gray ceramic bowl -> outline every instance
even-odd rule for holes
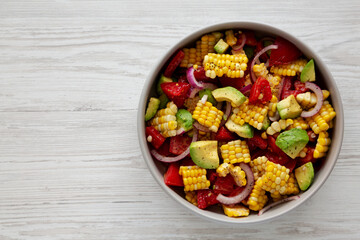
[[[342,145],[344,126],[344,117],[342,104],[340,95],[335,82],[330,72],[318,55],[304,43],[295,37],[281,30],[268,25],[252,22],[228,22],[214,25],[203,28],[192,33],[181,40],[166,53],[154,67],[150,73],[143,89],[140,99],[138,111],[138,136],[141,149],[144,159],[150,171],[163,190],[181,205],[196,214],[204,218],[218,222],[234,224],[244,224],[257,223],[272,219],[290,211],[303,203],[318,191],[330,174],[337,160]],[[145,137],[145,128],[144,115],[148,99],[155,94],[155,84],[164,65],[173,54],[178,50],[189,44],[194,42],[203,35],[210,32],[224,30],[227,29],[247,29],[262,32],[267,35],[280,36],[296,45],[308,59],[314,58],[316,65],[317,79],[317,83],[331,92],[331,98],[332,104],[337,114],[332,135],[332,143],[327,155],[325,163],[316,174],[314,181],[310,188],[305,192],[301,194],[299,199],[281,204],[269,210],[262,215],[252,214],[250,216],[242,218],[232,218],[225,216],[221,208],[211,208],[208,210],[202,210],[193,205],[185,200],[182,191],[173,189],[165,185],[163,179],[163,175],[166,170],[162,164],[152,158]]]

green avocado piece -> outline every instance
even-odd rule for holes
[[[247,138],[252,138],[254,135],[254,131],[253,127],[252,127],[247,123],[243,124],[245,125],[241,125],[234,123],[230,118],[225,124],[226,127],[229,131],[234,132],[240,136],[240,137]]]
[[[207,101],[211,102],[215,107],[217,103],[217,102],[213,96],[211,90],[209,89],[204,89],[199,92],[199,96],[201,99],[204,95],[208,95]]]
[[[162,93],[164,94],[161,94],[159,98],[160,102],[159,109],[163,109],[166,108],[167,103],[170,101],[168,97],[167,98],[166,94]]]
[[[300,189],[303,191],[307,190],[312,183],[314,179],[314,170],[312,162],[309,162],[295,169],[295,176]]]
[[[246,98],[240,91],[233,87],[229,86],[221,88],[218,88],[212,91],[212,94],[216,100],[217,101],[229,101],[233,107],[237,107],[241,105],[242,103],[246,101]]]
[[[246,46],[245,44],[244,48],[243,48],[248,59],[251,59],[254,55],[254,47]]]
[[[281,119],[289,119],[289,118],[293,119],[299,117],[302,111],[301,107],[296,100],[294,96],[295,95],[291,95],[277,103],[277,109],[279,113]]]
[[[289,156],[293,159],[295,159],[301,150],[305,147],[309,140],[309,137],[306,131],[302,129],[294,128],[293,129],[286,131],[283,132],[279,134],[275,142],[277,146]]]
[[[315,66],[314,61],[312,58],[305,66],[301,72],[300,78],[301,82],[314,81],[316,80],[315,70]]]
[[[158,80],[157,87],[157,91],[158,95],[162,95],[163,93],[163,91],[161,87],[161,84],[167,82],[173,82],[173,79],[165,77],[164,75],[161,75],[160,79]]]
[[[192,117],[192,114],[188,111],[184,109],[179,109],[177,113],[176,114],[176,119],[178,126],[178,128],[183,128],[185,131],[186,132],[192,129],[193,128],[193,124],[194,120]]]
[[[209,169],[216,169],[219,165],[218,146],[218,142],[216,141],[195,141],[197,142],[192,142],[190,145],[190,155],[194,163],[198,166],[202,168]]]
[[[217,53],[221,54],[225,53],[229,46],[223,39],[220,39],[214,47],[214,49]]]
[[[265,130],[265,132],[270,125],[270,121],[269,117],[266,116],[266,118],[264,118],[262,128],[262,130]]]
[[[149,101],[148,106],[146,110],[145,117],[145,121],[147,121],[154,117],[158,109],[160,104],[160,100],[156,98],[152,97],[151,97]]]

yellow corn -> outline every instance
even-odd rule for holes
[[[204,105],[201,101],[198,101],[197,105],[193,113],[192,117],[196,120],[202,125],[208,127],[211,131],[216,132],[217,132],[223,116],[225,114],[220,110],[219,110],[215,107],[210,102],[206,101]]]
[[[217,41],[216,42],[216,37],[212,34],[208,34],[203,36],[202,36],[200,44],[201,54],[201,59],[203,59],[205,55],[207,55],[209,53],[214,53],[214,47]]]
[[[306,157],[308,148],[306,147],[305,147],[298,153],[297,157],[303,158]]]
[[[322,90],[323,95],[323,99],[325,100],[329,97],[330,93],[328,90]]]
[[[240,205],[226,206],[228,205],[222,205],[225,215],[229,216],[230,217],[243,217],[248,216],[250,212],[249,209],[244,206]]]
[[[199,141],[213,140],[213,137],[210,132],[205,132],[199,131],[198,140]]]
[[[253,67],[253,71],[256,77],[256,78],[261,77],[267,78],[266,77],[268,74],[269,73],[266,66],[265,67],[264,63],[260,63],[262,64],[255,64]]]
[[[185,199],[194,205],[197,206],[197,195],[196,191],[186,191],[185,194]]]
[[[172,102],[170,102],[166,105],[168,106],[164,109],[158,110],[154,117],[150,122],[150,125],[155,127],[154,128],[157,130],[165,137],[171,137],[176,135],[176,131],[177,125],[176,118],[175,114],[177,113],[177,106]]]
[[[264,139],[267,139],[267,135],[265,130],[264,132],[261,133],[261,137]]]
[[[226,163],[223,163],[216,169],[216,173],[219,175],[217,176],[224,177],[228,174],[229,174],[230,170],[230,164]]]
[[[184,48],[182,49],[184,53],[184,57],[180,64],[180,67],[182,67],[186,68],[196,64],[197,65],[201,65],[202,60],[201,53],[200,44],[197,44],[196,48]]]
[[[301,72],[306,64],[308,62],[304,59],[298,59],[288,64],[273,66],[270,68],[270,72],[278,75],[285,76],[294,76],[298,73],[302,73]]]
[[[266,78],[269,82],[272,89],[272,91],[274,91],[274,87],[278,85],[280,82],[282,78],[282,77],[278,75],[274,75],[268,74],[266,77]]]
[[[335,111],[331,105],[328,101],[324,101],[324,102],[318,114],[328,123],[336,116],[336,112]]]
[[[251,210],[255,211],[259,211],[260,210],[264,207],[268,200],[265,190],[262,189],[262,185],[260,179],[260,177],[255,183],[254,187],[251,192],[249,198],[247,202],[247,204]]]
[[[295,119],[293,119],[293,124],[292,124],[288,127],[288,131],[289,130],[293,128],[297,128],[305,130],[307,130],[309,127],[308,123],[303,119],[305,118],[299,117]]]
[[[315,93],[310,92],[306,92],[304,93],[298,94],[296,97],[297,102],[299,103],[302,108],[306,110],[310,109],[315,106],[317,102],[317,98]],[[329,96],[330,92],[326,90],[322,90],[323,94],[324,100]]]
[[[329,123],[329,127],[330,129],[334,127],[334,120],[330,120],[332,121],[329,121],[328,125]]]
[[[331,140],[329,137],[329,136],[328,132],[320,132],[318,137],[317,142],[313,155],[314,158],[320,158],[325,156],[327,151],[328,151],[329,147],[330,143],[331,145]]]
[[[222,157],[225,163],[229,163],[233,164],[243,162],[247,163],[251,161],[249,149],[246,143],[246,141],[236,140],[235,140],[221,146],[220,148]]]
[[[234,179],[236,184],[239,186],[245,186],[247,182],[246,178],[246,174],[245,173],[241,168],[240,166],[236,166],[230,165],[230,173]]]
[[[214,36],[215,40],[214,41],[216,44],[222,37],[223,39],[224,34],[220,32],[212,32],[211,35]]]
[[[276,164],[270,161],[267,161],[264,175],[256,181],[259,181],[259,185],[265,190],[271,193],[277,194],[275,193],[279,192],[280,194],[284,194],[286,190],[286,184],[289,178],[289,174],[290,170],[285,167],[280,165],[281,164]]]
[[[208,189],[210,185],[210,181],[206,179],[206,169],[201,168],[197,166],[180,166],[179,173],[182,176],[184,185],[184,190],[187,191],[191,191],[203,189]]]
[[[272,95],[272,97],[268,105],[269,109],[268,112],[268,116],[271,117],[275,116],[277,109],[277,104],[278,100],[276,96],[274,95]]]
[[[265,172],[266,164],[267,160],[268,161],[267,157],[263,156],[261,156],[255,159],[250,162],[250,166],[252,170],[254,176],[255,182],[258,178],[262,177]]]
[[[220,54],[208,53],[204,58],[203,65],[206,72],[206,76],[213,79],[217,77],[227,76],[231,78],[241,78],[244,76],[244,72],[247,68],[247,64],[248,60],[247,56],[244,54],[231,55],[227,54]]]
[[[225,40],[228,45],[232,46],[236,44],[237,43],[237,39],[234,35],[234,34],[233,30],[229,30],[225,32]]]
[[[231,120],[237,124],[242,125],[246,122],[247,123],[259,130],[262,128],[264,119],[267,115],[269,107],[266,105],[261,104],[249,105],[249,99],[247,99],[243,104],[236,108],[233,108],[233,113],[231,117]]]
[[[291,119],[281,119],[278,121],[272,122],[272,124],[267,128],[266,132],[268,135],[272,135],[281,131],[282,130],[286,129],[289,126],[293,124],[293,120]]]
[[[289,178],[289,179],[286,185],[286,189],[284,194],[286,195],[290,195],[295,194],[295,195],[299,193],[299,189],[296,178],[295,177],[294,173],[290,173]]]
[[[306,118],[306,120],[310,127],[316,135],[323,131],[327,131],[329,129],[329,125],[328,125],[323,117],[318,113],[313,116],[308,118]]]

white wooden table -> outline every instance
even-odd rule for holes
[[[360,46],[360,4],[359,0],[339,1],[292,1],[281,3],[277,1],[183,1],[176,2],[155,0],[149,1],[89,1],[53,0],[22,1],[0,0],[0,240],[24,239],[29,240],[58,239],[242,239],[360,239],[360,147],[359,52]],[[206,221],[188,212],[165,194],[152,177],[142,158],[137,140],[136,125],[137,106],[142,87],[150,70],[162,55],[183,36],[203,26],[219,22],[234,20],[257,21],[273,25],[295,35],[315,49],[328,65],[342,94],[346,120],[345,135],[341,154],[333,172],[323,187],[313,198],[291,213],[266,224],[235,228]]]

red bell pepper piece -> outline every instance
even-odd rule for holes
[[[217,204],[218,202],[216,199],[218,194],[214,193],[214,191],[210,189],[207,189],[203,190],[198,190],[197,193],[197,202],[198,206],[200,209],[204,209],[208,207],[209,206]]]
[[[307,148],[306,156],[303,158],[299,158],[301,157],[296,158],[297,164],[295,165],[300,166],[308,162],[310,162],[315,163],[317,159],[314,158],[313,155],[315,148],[313,147],[306,146]]]
[[[288,41],[280,37],[276,37],[274,44],[278,46],[278,48],[276,49],[272,49],[270,56],[269,65],[270,66],[282,64],[286,64],[299,58],[302,54],[296,46]]]
[[[259,77],[256,81],[252,87],[250,92],[249,103],[253,104],[260,103],[266,103],[266,102],[271,100],[272,96],[271,88],[269,83],[265,78],[261,77]],[[259,99],[261,94],[261,99]]]
[[[164,76],[170,78],[175,70],[184,58],[185,55],[183,51],[181,50],[176,53],[176,54],[171,60],[164,72]]]
[[[257,45],[257,41],[255,37],[255,35],[253,31],[244,31],[245,37],[246,35],[246,40],[245,44],[249,46],[255,46]],[[240,37],[239,39],[241,39]]]
[[[232,197],[237,195],[241,193],[245,188],[246,187],[239,187],[239,186],[235,188],[229,195],[229,197]]]
[[[219,194],[219,193],[227,195],[231,193],[234,189],[235,183],[234,178],[229,174],[225,177],[218,177],[215,182],[213,186],[213,189],[215,193]]]
[[[227,142],[238,139],[238,138],[237,134],[234,133],[229,131],[228,129],[223,126],[220,128],[216,134],[215,139],[218,141],[222,141]]]
[[[261,149],[266,149],[268,145],[267,141],[261,137],[260,133],[256,132],[255,131],[253,138],[251,138],[247,139],[247,144],[250,145],[257,147],[259,147]]]
[[[230,78],[226,76],[222,76],[224,77],[219,78],[220,84],[223,88],[224,87],[230,86],[235,88],[240,91],[244,86],[245,80],[245,78]]]
[[[291,77],[286,77],[284,81],[283,89],[281,99],[284,99],[291,95],[294,95],[295,98],[298,94],[306,92],[308,90],[305,86],[305,83],[303,83],[298,80],[295,81],[293,85],[292,82]]]
[[[218,177],[216,172],[217,171],[213,169],[209,169],[208,171],[207,169],[207,179],[210,181],[211,185],[215,184],[216,181]]]
[[[271,161],[275,163],[277,163],[284,166],[291,158],[279,148],[276,144],[276,139],[273,137],[269,135],[268,136],[268,147],[271,152],[269,152],[269,157],[267,158],[271,158],[271,160],[269,159]],[[274,156],[270,154],[270,153],[274,154]]]
[[[297,163],[298,162],[294,159],[289,159],[289,160],[284,166],[290,170],[291,173],[295,167]]]
[[[157,149],[157,152],[161,155],[166,156],[168,156],[173,155],[169,152],[170,140],[168,137],[163,144]]]
[[[163,91],[169,99],[175,103],[179,108],[182,107],[187,97],[187,94],[190,89],[191,85],[187,83],[177,82],[166,82],[161,84],[161,87]]]
[[[149,138],[147,137],[151,136],[151,142],[150,142],[155,149],[158,149],[165,141],[166,140],[165,137],[162,136],[159,131],[154,128],[153,126],[148,126],[150,127],[146,127],[146,137]]]
[[[184,186],[182,177],[180,176],[179,171],[179,165],[176,163],[171,163],[168,168],[167,171],[164,176],[164,181],[166,185],[171,186]]]
[[[179,155],[183,153],[184,151],[188,149],[193,139],[188,136],[184,135],[176,135],[178,136],[171,137],[170,140],[170,145],[169,152],[175,154],[175,155]]]

